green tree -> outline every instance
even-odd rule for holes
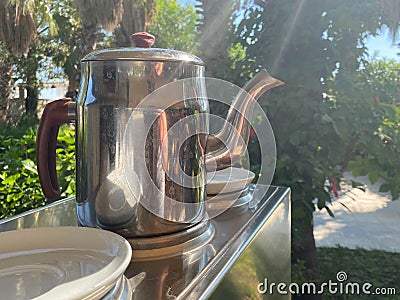
[[[377,106],[381,103],[396,104],[394,105],[400,106],[400,64],[392,59],[381,59],[377,60],[375,59],[370,62],[366,63],[364,67],[360,70],[359,77],[359,81],[364,87],[368,89],[371,94],[375,99]]]
[[[79,22],[71,22],[73,19],[68,20],[64,19],[64,23],[69,22],[68,27],[72,29],[75,36],[72,40],[80,43],[76,48],[76,45],[66,61],[65,67],[69,80],[69,93],[74,94],[74,91],[78,88],[80,79],[80,60],[87,54],[96,49],[113,44],[119,47],[130,45],[130,37],[133,33],[146,30],[152,22],[156,7],[155,1],[151,0],[146,1],[140,0],[89,0],[74,0],[79,16]],[[64,35],[65,44],[68,44],[68,35]],[[114,32],[113,40],[111,40],[110,33]]]
[[[346,127],[354,117],[347,114],[343,115],[336,110],[337,101],[329,96],[333,77],[337,89],[337,84],[348,85],[347,91],[351,90],[350,78],[356,77],[364,61],[363,56],[366,52],[365,39],[370,34],[375,34],[384,22],[388,21],[381,12],[379,1],[334,1],[322,0],[295,1],[291,0],[269,1],[253,1],[243,10],[238,13],[240,20],[236,29],[234,44],[238,59],[228,77],[240,85],[262,67],[267,67],[271,74],[286,82],[285,88],[271,90],[266,101],[259,100],[266,111],[275,133],[278,150],[278,158],[274,184],[291,187],[293,203],[292,211],[293,260],[305,260],[307,268],[317,269],[315,246],[312,229],[314,204],[312,199],[318,199],[318,207],[329,209],[326,204],[330,202],[330,195],[333,179],[339,177],[354,154],[347,146],[353,138]],[[363,101],[360,97],[354,98],[349,95],[344,95],[349,107],[352,101]],[[364,123],[353,123],[356,128]],[[245,50],[246,56],[241,55]]]
[[[400,161],[400,109],[399,104],[400,84],[400,76],[399,72],[400,64],[392,60],[380,60],[368,63],[358,72],[357,76],[343,78],[339,77],[334,80],[330,96],[335,104],[331,114],[334,119],[342,118],[342,122],[336,128],[346,143],[345,164],[355,176],[368,175],[372,184],[376,183],[380,177],[386,182],[381,185],[381,191],[390,191],[393,199],[398,199],[400,192],[400,164],[396,162]]]
[[[65,65],[65,70],[68,76],[69,82],[68,92],[69,96],[73,96],[79,85],[80,79],[80,60],[87,54],[95,50],[98,45],[105,38],[104,31],[113,31],[118,25],[121,22],[124,10],[123,4],[123,0],[74,0],[72,5],[68,3],[68,10],[71,14],[72,18],[68,19],[67,15],[59,18],[71,31],[74,35],[72,38],[68,37],[68,32],[62,36],[65,44],[73,41],[75,45],[69,47],[71,51]],[[77,8],[78,18],[72,9]]]
[[[155,47],[172,49],[190,52],[195,52],[198,45],[197,40],[196,21],[197,17],[195,9],[192,5],[179,4],[177,0],[157,0],[157,14],[152,25],[149,27],[149,31],[156,37]]]
[[[48,58],[52,56],[58,51],[59,51],[56,37],[58,32],[58,28],[53,16],[57,3],[48,0],[44,1],[35,1],[35,11],[34,15],[36,31],[36,37],[35,42],[30,44],[28,52],[20,56],[16,56],[14,59],[15,71],[16,69],[15,78],[18,80],[24,85],[27,93],[25,100],[25,113],[32,117],[36,117],[37,107],[40,89],[42,86],[42,81],[39,77],[38,73],[48,67]]]
[[[233,0],[221,0],[217,1],[211,0],[196,0],[196,10],[199,16],[198,24],[200,49],[201,56],[207,66],[207,73],[214,76],[223,77],[223,73],[219,74],[222,63],[229,54],[230,46],[230,34],[233,30],[234,13],[241,1]]]
[[[30,44],[36,39],[36,28],[34,18],[33,16],[34,4],[33,0],[17,1],[12,1],[0,0],[0,45],[2,54],[0,59],[1,65],[0,72],[0,121],[4,124],[7,120],[7,109],[13,81],[12,80],[14,57],[28,52]]]
[[[10,1],[5,0],[0,2],[0,38],[9,54],[3,56],[4,68],[1,83],[2,99],[6,103],[1,105],[5,110],[8,106],[6,102],[11,89],[11,77],[10,66],[15,65],[18,72],[16,77],[24,83],[27,91],[26,108],[28,112],[36,113],[36,109],[41,82],[37,74],[49,68],[49,61],[53,62],[55,66],[62,66],[68,78],[69,86],[69,94],[73,96],[79,85],[80,77],[80,61],[83,56],[92,51],[97,47],[106,45],[108,36],[105,32],[114,30],[122,20],[124,0],[81,1],[77,0],[66,0],[56,2],[52,0],[40,0]],[[147,5],[142,0],[136,7]]]
[[[41,84],[37,77],[39,69],[44,65],[43,60],[51,54],[51,50],[55,50],[52,37],[57,33],[57,28],[52,15],[52,11],[57,4],[51,0],[36,1],[28,0],[26,1],[2,1],[0,4],[1,9],[0,16],[0,40],[8,53],[4,53],[3,60],[5,64],[4,74],[6,78],[1,81],[1,88],[3,96],[1,100],[7,102],[13,82],[10,80],[11,76],[18,80],[22,80],[26,87],[27,92],[26,105],[26,112],[35,115],[39,91]],[[7,104],[2,107],[8,107]]]
[[[81,44],[80,37],[82,33],[82,26],[79,14],[74,4],[74,0],[62,0],[59,4],[53,14],[54,19],[59,29],[58,31],[56,44],[57,44],[58,51],[51,56],[52,65],[62,68],[68,80],[68,88],[69,94],[73,94],[79,88],[80,60],[82,57],[80,46]]]

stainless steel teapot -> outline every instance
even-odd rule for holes
[[[245,117],[251,110],[251,103],[267,90],[283,83],[273,78],[264,70],[259,73],[244,88],[245,92],[238,94],[226,119],[233,126],[226,126],[216,135],[207,135],[209,105],[205,86],[204,63],[194,55],[174,50],[151,48],[155,38],[147,33],[135,33],[131,38],[137,47],[95,51],[82,59],[82,77],[77,104],[68,99],[61,99],[48,104],[42,115],[37,141],[37,156],[39,176],[44,194],[48,199],[56,199],[61,195],[56,172],[56,141],[59,126],[64,123],[76,122],[76,204],[78,220],[84,226],[105,228],[117,232],[126,237],[144,237],[164,235],[184,230],[203,220],[205,216],[206,182],[206,171],[210,168],[222,169],[234,164],[246,150],[239,142],[239,138],[248,141],[250,127]],[[164,100],[172,95],[177,101],[166,104]],[[157,94],[156,101],[145,101],[149,96]]]

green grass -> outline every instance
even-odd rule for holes
[[[376,250],[372,251],[361,249],[354,250],[341,247],[335,248],[317,248],[319,266],[319,270],[318,274],[313,274],[305,269],[303,263],[292,265],[292,276],[291,283],[297,283],[301,290],[302,283],[317,282],[316,287],[323,283],[330,283],[337,284],[338,289],[336,293],[329,293],[328,286],[324,288],[325,293],[322,294],[322,300],[363,299],[400,299],[400,253],[395,253]],[[256,262],[254,252],[247,252],[240,257],[211,298],[212,299],[247,300],[270,299],[280,299],[278,295],[262,295],[257,293],[256,286],[259,281],[264,275],[257,274],[258,270],[262,269],[265,275],[265,263]],[[351,294],[351,286],[347,286],[348,292],[346,294],[346,283],[357,284],[362,289],[363,284],[370,283],[370,288],[371,294],[361,294],[357,295]],[[396,295],[377,295],[372,294],[376,288],[396,288]],[[342,281],[342,293],[340,293],[340,281],[336,280],[338,272],[345,272],[348,280]],[[309,299],[305,295],[302,299]],[[314,278],[312,280],[304,278]]]
[[[369,283],[373,284],[369,291],[373,292],[375,287],[382,288],[396,288],[396,295],[348,295],[334,295],[324,294],[323,299],[400,299],[400,253],[395,253],[376,250],[371,251],[363,249],[352,250],[347,248],[340,247],[338,248],[318,248],[319,274],[320,282],[329,282],[327,281],[337,282],[337,276],[338,272],[345,272],[347,275],[347,280],[343,283],[360,283],[358,284]]]

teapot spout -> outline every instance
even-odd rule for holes
[[[223,127],[216,135],[208,135],[206,147],[206,168],[208,171],[224,169],[235,164],[241,159],[247,148],[247,144],[249,139],[251,126],[248,120],[251,121],[255,103],[263,93],[273,88],[284,84],[284,82],[272,77],[265,68],[263,69],[253,77],[240,91],[235,97],[231,106],[228,111],[226,120],[230,125]]]

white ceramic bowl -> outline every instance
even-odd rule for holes
[[[18,230],[0,233],[0,285],[1,297],[8,300],[17,299],[58,299],[78,300],[87,299],[99,299],[109,291],[123,275],[131,260],[132,252],[130,245],[125,239],[118,235],[109,231],[91,228],[73,227],[49,227]]]
[[[206,187],[208,195],[214,195],[222,193],[229,193],[239,191],[241,191],[251,183],[255,176],[255,174],[248,170],[234,167],[230,167],[225,169],[217,171],[213,173],[207,173],[207,183]]]

